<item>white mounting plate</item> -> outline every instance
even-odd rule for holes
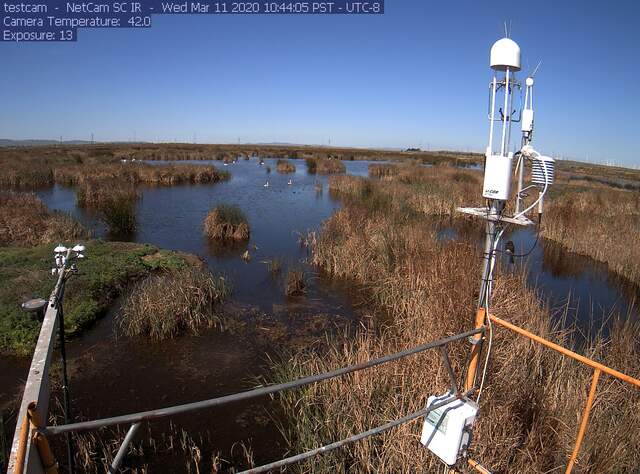
[[[495,222],[505,222],[518,225],[525,226],[533,225],[535,223],[523,215],[517,218],[506,216],[501,216],[491,215],[489,208],[485,207],[476,208],[464,207],[466,208],[460,207],[455,209],[459,212],[471,215]]]

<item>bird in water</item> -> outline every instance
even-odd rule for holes
[[[269,187],[269,183],[267,180],[263,186],[265,187]]]
[[[289,185],[292,185],[292,181],[290,178],[287,184]]]

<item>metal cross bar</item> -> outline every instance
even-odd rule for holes
[[[238,474],[256,474],[266,472],[305,460],[314,456],[328,452],[342,447],[348,444],[382,433],[402,424],[409,422],[426,415],[430,412],[462,397],[456,396],[451,396],[444,400],[428,407],[391,422],[327,445],[293,456],[271,463],[247,470],[243,471]],[[464,396],[469,395],[472,391],[467,391]]]
[[[41,430],[47,435],[57,435],[69,432],[77,432],[97,429],[102,427],[139,422],[163,418],[189,412],[277,393],[286,390],[297,388],[344,375],[390,362],[415,354],[442,346],[483,332],[485,328],[478,328],[458,334],[376,359],[331,371],[302,378],[285,383],[272,385],[234,394],[192,403],[113,417],[65,425],[51,426]]]

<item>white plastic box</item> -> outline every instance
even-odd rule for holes
[[[513,156],[510,152],[509,156],[492,155],[488,155],[485,162],[485,169],[483,189],[483,197],[490,199],[504,200],[505,201],[509,199],[510,195],[513,164]]]
[[[533,110],[529,109],[522,110],[521,129],[524,132],[530,132],[533,130],[534,114]]]
[[[476,403],[468,399],[456,399],[428,413],[425,417],[421,438],[421,443],[447,464],[451,466],[455,464],[460,456],[466,453],[471,437],[471,429],[476,417],[478,409]],[[427,407],[440,403],[453,395],[449,392],[441,396],[432,396],[428,398]]]

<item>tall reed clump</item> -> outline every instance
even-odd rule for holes
[[[54,182],[54,177],[53,170],[50,164],[33,160],[29,161],[7,160],[0,163],[0,167],[3,171],[0,175],[0,188],[5,189],[21,190],[26,189],[33,189],[46,186],[51,186]]]
[[[136,205],[139,195],[134,186],[115,182],[101,181],[87,181],[76,190],[76,199],[78,206],[86,208],[96,212],[101,221],[107,226],[109,233],[116,235],[127,235],[136,231]]]
[[[233,240],[237,241],[248,240],[250,236],[250,230],[247,218],[239,207],[235,205],[222,204],[215,207],[207,214],[204,223],[204,233],[209,239],[216,240]]]
[[[467,203],[470,196],[477,195],[480,173],[447,167],[422,168],[413,166],[398,166],[397,172],[380,181],[375,181],[353,176],[332,176],[329,180],[329,190],[335,196],[354,206],[363,206],[374,209],[384,208],[397,213],[412,213],[430,216],[448,217],[455,215],[457,207]]]
[[[205,184],[216,183],[220,181],[228,180],[230,176],[229,172],[219,170],[212,166],[188,164],[171,164],[173,165],[159,166],[142,165],[137,172],[137,180],[142,183],[156,185],[196,184]]]
[[[0,246],[32,246],[44,243],[71,242],[89,237],[89,232],[80,224],[68,215],[58,212],[51,212],[34,193],[0,192]]]
[[[371,164],[368,168],[368,172],[370,177],[383,178],[397,175],[399,171],[398,166],[393,164]]]
[[[346,167],[342,161],[337,159],[321,158],[306,158],[305,160],[307,167],[308,172],[312,174],[318,173],[319,174],[337,174],[346,172]]]
[[[276,168],[279,173],[293,173],[297,170],[296,169],[295,165],[289,161],[288,160],[278,159],[277,162]]]
[[[125,300],[117,320],[117,325],[121,333],[130,336],[145,336],[155,340],[161,340],[173,337],[185,332],[196,334],[202,327],[212,327],[219,324],[220,320],[215,307],[224,300],[229,292],[225,278],[214,276],[204,268],[192,267],[167,271],[150,277],[135,285]]]
[[[326,347],[305,349],[285,357],[276,367],[276,381],[288,380],[372,359],[467,330],[472,326],[481,257],[476,245],[463,242],[437,243],[435,230],[418,214],[401,213],[395,206],[375,212],[349,202],[323,225],[320,235],[312,243],[312,261],[332,275],[351,278],[360,284],[374,311],[385,315],[362,325],[351,338],[335,338]],[[488,374],[469,456],[495,472],[554,472],[564,466],[572,450],[592,373],[576,363],[523,338],[496,328]],[[450,381],[437,351],[433,351],[284,394],[283,403],[290,416],[292,449],[300,452],[358,433],[424,408],[428,395],[445,393]],[[601,385],[578,462],[580,472],[633,472],[640,463],[640,391],[609,379]],[[301,467],[304,472],[400,472],[437,472],[442,466],[419,442],[420,422],[415,422],[315,458]],[[563,345],[571,345],[571,333],[557,329],[522,274],[500,274],[495,283],[493,313]],[[638,326],[629,321],[614,329],[609,340],[596,336],[583,350],[584,354],[636,377],[640,374]],[[455,372],[462,381],[469,348],[465,342],[446,347]]]
[[[113,181],[129,184],[145,184],[163,186],[182,184],[199,184],[214,183],[229,179],[229,173],[219,170],[212,166],[192,164],[185,164],[153,165],[135,162],[111,163],[91,165],[81,164],[61,167],[54,170],[55,183],[69,186],[81,186],[89,182]]]
[[[640,239],[640,192],[590,186],[583,188],[567,188],[563,194],[545,199],[546,210],[543,222],[543,234],[545,238],[556,241],[569,250],[590,257],[607,264],[611,270],[640,285],[640,247],[636,244]]]

